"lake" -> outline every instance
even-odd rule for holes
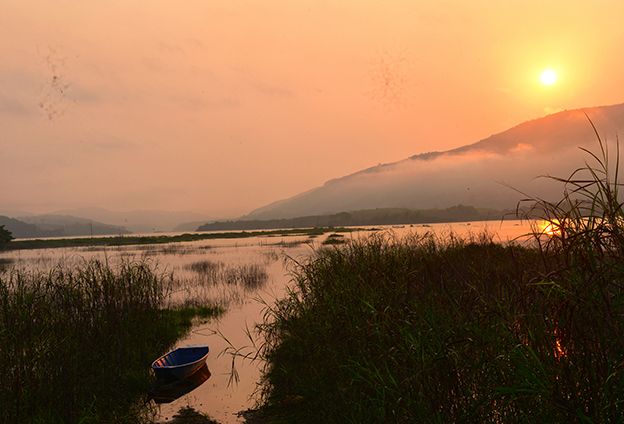
[[[297,236],[268,236],[237,239],[221,239],[169,244],[114,247],[90,247],[28,250],[0,252],[0,260],[12,260],[15,267],[46,272],[61,261],[70,264],[96,257],[114,264],[122,259],[148,259],[162,272],[172,273],[177,283],[169,295],[169,302],[173,305],[189,302],[222,304],[228,310],[220,319],[196,326],[178,345],[208,343],[211,351],[207,361],[210,376],[203,384],[173,402],[156,405],[158,418],[162,422],[170,421],[181,407],[190,406],[225,424],[243,422],[238,413],[254,406],[254,393],[260,378],[262,364],[236,357],[234,361],[238,382],[231,382],[233,357],[228,348],[235,347],[241,354],[252,353],[254,324],[263,320],[264,302],[269,304],[285,295],[290,279],[289,272],[284,260],[287,256],[297,260],[309,256],[331,233],[319,237]],[[415,232],[421,234],[430,231],[442,236],[452,231],[458,235],[477,234],[485,230],[496,235],[494,241],[507,242],[531,231],[528,222],[511,220],[500,222],[480,222],[389,227],[376,227],[400,236]],[[257,269],[263,276],[261,286],[244,284],[236,278],[238,270]],[[217,272],[222,281],[217,284],[208,280],[206,269]],[[345,233],[344,238],[357,238],[369,233],[368,229],[362,228],[363,232]]]

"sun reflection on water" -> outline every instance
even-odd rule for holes
[[[551,237],[560,237],[563,233],[562,229],[561,224],[556,218],[552,220],[544,220],[539,223],[539,235],[545,235]]]

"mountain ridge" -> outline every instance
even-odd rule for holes
[[[138,210],[125,212],[113,211],[97,207],[88,207],[75,209],[66,209],[44,214],[35,214],[23,211],[0,211],[0,225],[4,225],[18,238],[87,236],[92,235],[147,234],[158,232],[169,232],[192,231],[199,225],[212,220],[208,215],[192,212]]]
[[[13,218],[0,215],[0,225],[4,225],[6,229],[10,231],[15,238],[35,238],[89,236],[116,235],[131,233],[123,227],[111,225],[89,219],[80,218],[64,215],[56,215],[46,214]]]
[[[193,222],[211,220],[211,217],[201,213],[181,211],[177,212],[172,211],[154,210],[111,211],[103,208],[93,207],[72,209],[56,211],[48,215],[67,215],[79,218],[97,220],[111,225],[123,227],[134,233],[170,232],[175,230],[178,226],[187,222]]]
[[[442,152],[435,151],[414,155],[397,162],[377,165],[342,177],[329,180],[322,185],[288,198],[276,201],[252,211],[241,219],[274,219],[385,207],[402,207],[414,209],[446,208],[457,204],[502,210],[515,207],[525,193],[538,197],[556,199],[561,193],[561,185],[551,180],[534,178],[546,174],[567,177],[587,159],[578,147],[584,147],[596,152],[598,144],[593,125],[598,133],[608,141],[624,129],[624,104],[612,105],[562,111],[521,123],[507,130],[470,144]]]

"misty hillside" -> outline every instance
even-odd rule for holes
[[[14,211],[0,210],[0,215],[7,219],[13,218],[13,221],[8,221],[7,228],[12,227],[15,237],[23,238],[36,237],[71,236],[90,235],[92,226],[94,235],[109,235],[133,233],[138,234],[145,233],[183,231],[193,231],[200,225],[210,220],[209,216],[200,213],[190,212],[182,212],[139,210],[123,212],[117,212],[95,207],[66,210],[60,210],[50,214],[38,215],[22,211]],[[28,228],[27,224],[37,224],[36,226],[30,225]],[[6,223],[2,221],[0,225]]]
[[[4,225],[6,229],[10,231],[15,238],[59,237],[63,237],[111,235],[127,234],[130,232],[122,227],[110,225],[95,221],[70,216],[54,215],[38,215],[32,216],[21,217],[17,219],[4,216],[0,216],[0,225]]]
[[[419,154],[399,162],[380,165],[340,178],[328,181],[322,186],[285,200],[279,201],[253,211],[243,219],[258,220],[289,218],[377,208],[398,208],[421,209],[445,208],[459,204],[481,208],[503,209],[514,208],[523,196],[518,191],[548,200],[559,200],[562,193],[562,185],[546,178],[534,178],[546,174],[565,178],[591,158],[578,147],[583,147],[599,154],[599,144],[587,115],[594,124],[603,141],[607,140],[613,149],[617,134],[624,132],[624,104],[566,111],[523,123],[506,131],[469,145],[448,151]]]
[[[211,218],[203,214],[191,212],[153,211],[143,210],[139,210],[124,212],[109,211],[101,208],[82,208],[78,209],[66,210],[54,212],[55,214],[62,215],[69,215],[86,219],[91,219],[107,223],[112,225],[125,227],[133,233],[145,233],[177,231],[179,226],[189,222],[205,222]],[[192,224],[191,227],[195,229],[197,225]]]

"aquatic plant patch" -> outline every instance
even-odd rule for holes
[[[190,327],[193,316],[219,314],[220,309],[181,311],[163,309],[163,302],[170,288],[170,274],[159,274],[150,263],[125,261],[115,268],[96,259],[71,267],[61,264],[47,273],[29,272],[12,268],[0,274],[0,363],[4,378],[0,388],[0,422],[114,422],[136,420],[145,410],[137,407],[153,381],[149,366],[150,361],[171,346]]]

